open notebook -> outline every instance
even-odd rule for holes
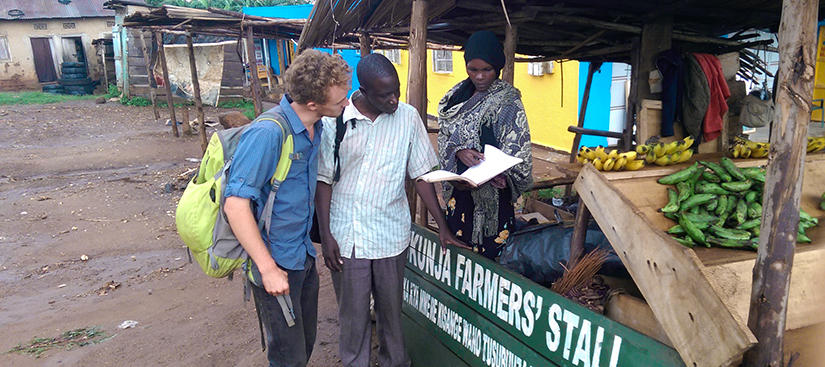
[[[465,172],[460,175],[448,171],[440,170],[436,170],[421,176],[419,179],[429,182],[450,181],[463,181],[475,187],[482,185],[496,176],[517,164],[521,163],[523,160],[506,154],[495,147],[490,145],[485,145],[484,152],[485,159],[478,165],[468,168]]]

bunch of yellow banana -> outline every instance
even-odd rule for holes
[[[636,146],[636,153],[640,155],[645,155],[645,162],[662,166],[675,164],[687,161],[692,157],[693,150],[688,149],[694,144],[694,140],[690,135],[681,140],[674,141],[666,144],[661,142]]]
[[[770,143],[758,143],[743,139],[739,137],[735,137],[732,141],[733,144],[729,150],[732,157],[735,158],[763,158],[768,155],[770,147]]]
[[[591,163],[597,169],[601,171],[612,171],[627,170],[634,171],[643,167],[645,162],[641,159],[637,159],[637,152],[627,152],[619,153],[619,151],[614,149],[609,152],[605,152],[605,148],[601,145],[595,148],[591,148],[582,146],[577,154],[576,160],[580,163]]]
[[[825,137],[820,137],[814,138],[808,137],[807,150],[808,153],[817,152],[822,150],[825,149]]]

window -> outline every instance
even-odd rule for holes
[[[545,74],[552,74],[554,71],[554,65],[552,61],[545,62],[528,62],[528,74],[532,76],[541,76]]]
[[[106,23],[108,28],[109,26],[110,28],[115,26],[115,22],[113,21],[107,21]]]
[[[6,37],[0,37],[0,61],[11,61],[11,57],[7,39]]]
[[[75,29],[76,27],[74,22],[70,22],[72,23],[63,23],[63,29]]]
[[[385,50],[379,50],[378,52],[382,54],[388,58],[392,63],[399,65],[401,64],[401,60],[400,51],[399,49],[387,49]]]
[[[36,30],[47,30],[47,23],[33,23],[33,28]]]
[[[433,60],[434,72],[439,73],[453,73],[452,56],[452,51],[448,50],[433,50]]]

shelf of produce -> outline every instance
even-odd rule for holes
[[[598,172],[590,166],[583,167],[574,186],[626,265],[669,340],[688,365],[695,361],[699,365],[724,365],[739,358],[756,340],[745,325],[750,301],[752,271],[756,256],[755,252],[717,248],[703,248],[689,249],[672,240],[664,231],[675,224],[657,211],[667,203],[666,186],[656,183],[658,178],[685,168],[697,160],[719,162],[720,154],[695,155],[689,162],[667,167],[648,167],[633,172]],[[825,315],[819,312],[825,298],[822,285],[825,273],[825,267],[819,266],[825,258],[825,229],[814,227],[806,231],[813,243],[797,245],[790,290],[787,329],[795,329],[825,322]],[[825,215],[819,208],[825,186],[825,154],[814,154],[806,158],[801,208],[816,218],[824,219]],[[765,159],[740,159],[733,161],[740,167],[765,165]]]

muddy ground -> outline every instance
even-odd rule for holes
[[[153,120],[151,107],[130,107],[116,103],[96,104],[92,101],[77,101],[51,105],[0,106],[0,331],[0,366],[265,366],[253,303],[243,301],[243,282],[205,277],[197,265],[189,263],[184,245],[175,232],[174,211],[181,194],[179,176],[198,165],[189,159],[201,157],[199,141],[195,136],[173,138],[171,128]],[[327,269],[319,262],[321,280],[318,339],[310,366],[340,366],[337,354],[337,309]],[[97,327],[107,336],[83,347],[60,347],[44,351],[40,357],[5,351],[36,338],[54,338],[70,330]],[[217,121],[218,109],[206,108],[207,119]],[[133,328],[118,328],[127,319],[138,322]]]

